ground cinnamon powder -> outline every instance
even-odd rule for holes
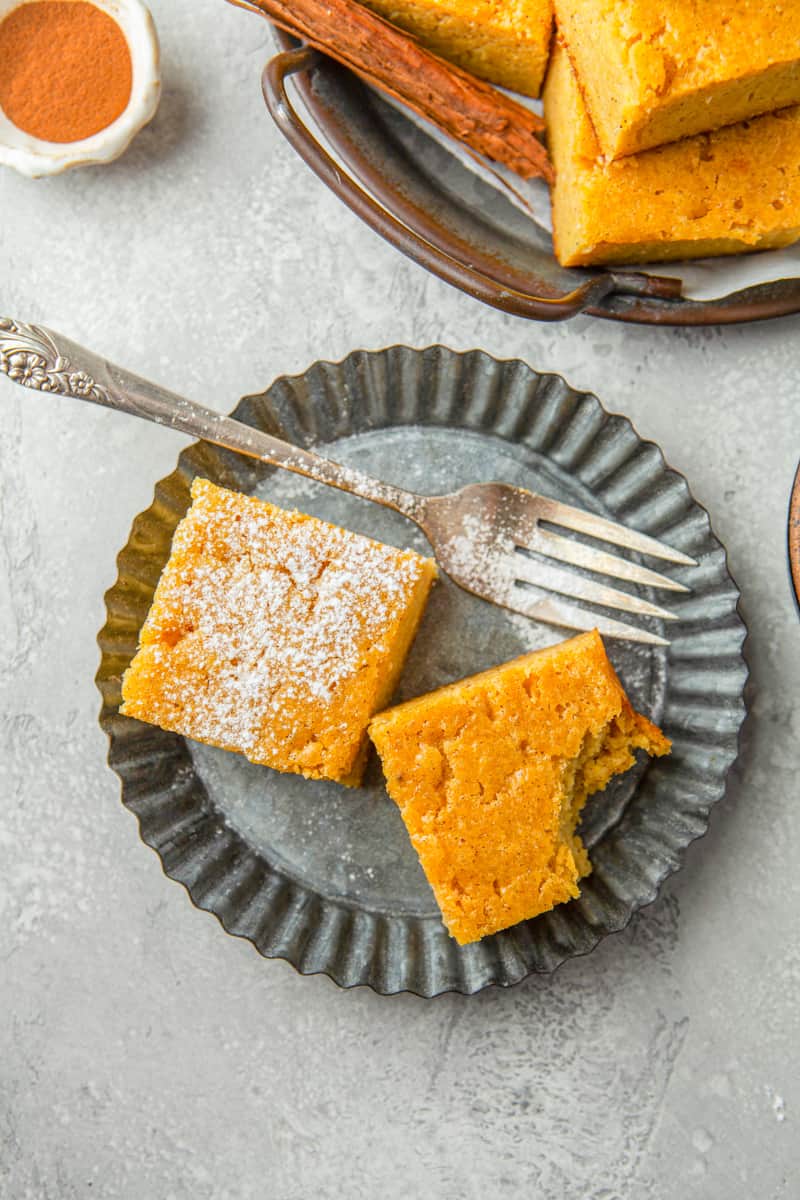
[[[47,141],[65,143],[84,139],[107,127],[125,110],[130,98],[132,82],[131,54],[125,37],[113,18],[86,0],[34,0],[13,10],[0,24],[0,107],[11,121],[28,134]]]

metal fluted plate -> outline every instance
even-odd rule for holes
[[[663,879],[678,868],[686,846],[706,830],[711,806],[722,797],[744,715],[744,625],[737,611],[738,591],[727,570],[725,552],[682,477],[666,467],[658,447],[640,439],[627,419],[608,414],[593,395],[576,392],[559,376],[538,374],[521,361],[498,362],[482,352],[459,353],[437,346],[420,351],[400,346],[374,353],[354,352],[339,364],[317,363],[301,376],[278,379],[263,395],[245,398],[233,414],[240,420],[417,491],[443,491],[478,480],[506,479],[628,523],[698,558],[698,567],[673,570],[693,590],[686,596],[670,593],[669,604],[681,618],[669,626],[670,649],[609,642],[607,647],[635,705],[661,723],[674,743],[671,757],[635,768],[587,805],[582,829],[595,868],[576,901],[463,949],[447,935],[397,811],[384,791],[379,765],[373,758],[362,790],[277,773],[119,715],[120,678],[132,655],[177,523],[188,507],[190,483],[195,474],[329,519],[383,540],[424,549],[422,538],[397,514],[199,442],[182,453],[176,471],[157,485],[152,507],[138,517],[118,559],[119,579],[106,595],[108,621],[98,637],[103,656],[97,679],[104,700],[100,720],[110,739],[109,762],[122,779],[122,800],[139,819],[142,839],[160,856],[165,872],[186,886],[195,904],[216,914],[228,932],[249,938],[264,956],[285,958],[303,973],[324,972],[343,987],[366,984],[383,994],[409,990],[428,997],[450,990],[471,994],[490,984],[508,985],[588,951],[654,898]],[[445,580],[436,588],[402,678],[401,699],[565,636],[471,597]]]

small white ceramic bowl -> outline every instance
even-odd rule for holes
[[[159,46],[151,14],[141,0],[90,0],[96,7],[106,12],[117,21],[129,45],[132,62],[132,88],[130,100],[125,110],[112,124],[93,136],[69,143],[56,143],[38,139],[20,130],[0,111],[0,164],[9,166],[33,178],[56,174],[78,166],[110,162],[122,154],[134,136],[155,115],[160,95]],[[12,11],[29,0],[0,0],[0,21]]]

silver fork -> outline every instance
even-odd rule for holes
[[[443,496],[425,496],[414,494],[285,442],[168,391],[118,367],[50,330],[0,317],[0,370],[21,386],[85,400],[147,419],[395,509],[418,525],[431,544],[438,563],[454,582],[476,595],[538,621],[579,630],[597,628],[603,635],[665,646],[668,641],[657,634],[568,602],[564,597],[641,616],[670,620],[674,614],[651,602],[568,569],[573,566],[635,584],[681,592],[690,590],[680,583],[639,564],[543,527],[554,525],[624,549],[685,566],[697,565],[690,557],[630,528],[521,488],[498,482],[473,484]]]

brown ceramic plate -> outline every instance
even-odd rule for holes
[[[464,168],[460,162],[349,71],[276,30],[281,52],[266,65],[262,82],[266,103],[281,132],[327,186],[381,236],[422,266],[472,296],[511,314],[539,320],[563,319],[581,313],[637,323],[691,326],[756,321],[800,311],[800,278],[783,279],[742,290],[713,301],[694,301],[681,298],[682,281],[625,270],[575,270],[563,268],[555,260],[549,236],[491,187]],[[286,87],[292,75],[302,102],[336,158],[332,158],[294,108]]]
[[[798,465],[790,499],[788,535],[788,542],[789,562],[792,582],[798,606],[800,606],[800,465]]]

